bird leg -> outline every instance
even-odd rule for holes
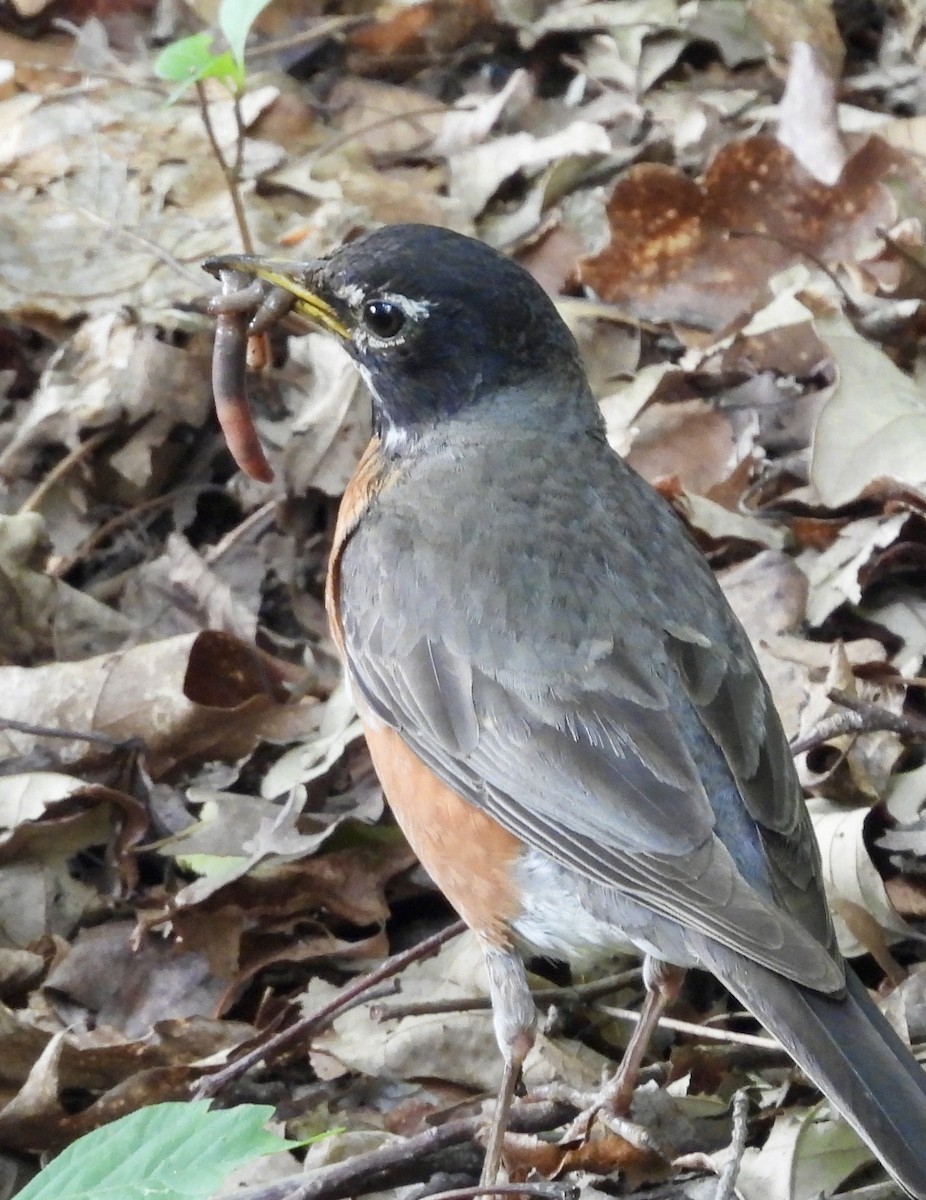
[[[585,1108],[573,1121],[562,1139],[564,1143],[586,1140],[594,1120],[603,1112],[606,1116],[622,1118],[629,1112],[639,1072],[650,1041],[666,1008],[677,997],[686,971],[647,954],[643,964],[643,976],[646,993],[639,1021],[634,1030],[617,1071],[603,1086],[592,1104]],[[615,1132],[622,1132],[615,1125]]]
[[[533,1044],[536,1019],[536,1010],[521,957],[513,950],[486,945],[484,949],[490,992],[496,1038],[504,1059],[504,1070],[487,1142],[486,1154],[480,1180],[480,1186],[491,1186],[496,1182],[501,1164],[503,1145],[510,1109],[525,1057]]]
[[[612,1114],[623,1116],[629,1112],[638,1075],[650,1041],[667,1007],[676,999],[684,980],[685,970],[646,954],[643,965],[643,979],[646,992],[640,1018],[634,1030],[617,1071],[606,1086],[601,1096],[600,1107]]]

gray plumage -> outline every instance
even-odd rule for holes
[[[340,562],[340,607],[348,672],[362,702],[450,787],[523,841],[519,870],[523,912],[512,921],[512,934],[536,948],[557,950],[581,939],[569,918],[581,914],[581,938],[604,949],[628,942],[679,966],[707,966],[774,1033],[908,1190],[926,1200],[926,1076],[840,959],[822,888],[819,854],[781,723],[746,636],[677,515],[608,446],[571,336],[543,291],[523,270],[487,247],[442,229],[398,225],[379,231],[292,276],[325,301],[371,389],[385,478],[343,549]]]

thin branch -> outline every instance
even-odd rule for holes
[[[266,502],[251,513],[242,521],[227,533],[203,555],[204,559],[209,565],[213,566],[240,541],[259,528],[272,517],[279,502],[277,497]]]
[[[477,1185],[470,1187],[458,1188],[429,1195],[426,1200],[475,1200],[482,1196],[540,1197],[550,1200],[573,1200],[579,1196],[579,1186],[554,1183],[507,1183],[509,1184]]]
[[[491,999],[487,996],[455,1000],[425,1001],[371,1006],[370,1017],[377,1022],[401,1019],[410,1016],[459,1013],[491,1010]],[[534,990],[532,996],[537,1004],[595,1000],[639,979],[641,974],[641,968],[637,967],[588,983],[563,987],[551,987]]]
[[[912,713],[897,713],[869,701],[860,699],[841,689],[832,689],[826,694],[832,702],[841,706],[844,711],[835,713],[821,721],[810,735],[791,743],[792,754],[799,754],[815,748],[837,737],[853,734],[887,731],[918,741],[926,741],[926,719]]]
[[[202,81],[196,81],[195,88],[199,104],[201,116],[212,151],[221,171],[230,197],[244,252],[248,254],[254,254],[254,247],[241,197],[237,167],[240,163],[241,149],[243,134],[236,100],[236,121],[238,125],[238,136],[236,140],[236,153],[235,166],[229,165],[219,144],[211,118],[205,88]]]
[[[393,113],[361,127],[336,135],[320,146],[313,157],[322,158],[352,141],[362,138],[368,134],[401,122],[413,124],[416,118],[445,115],[456,110],[445,105],[438,106],[427,106],[401,113]],[[433,139],[434,134],[428,129],[421,133],[422,140]]]
[[[356,16],[337,16],[320,20],[295,34],[261,43],[247,50],[246,58],[249,63],[255,59],[269,56],[276,57],[282,52],[308,45],[332,35],[375,23],[375,18],[365,15]]]
[[[733,1098],[732,1131],[730,1147],[730,1156],[724,1166],[720,1176],[715,1194],[715,1200],[733,1200],[735,1193],[735,1186],[745,1149],[748,1130],[749,1099],[745,1089],[738,1089]]]
[[[377,968],[346,987],[328,1003],[307,1016],[300,1019],[217,1071],[203,1076],[194,1090],[194,1099],[213,1098],[228,1085],[241,1077],[254,1065],[271,1060],[326,1026],[346,1009],[352,1007],[357,998],[403,970],[412,963],[423,960],[437,952],[440,947],[463,931],[465,927],[461,920],[405,951],[389,958]]]
[[[154,496],[115,515],[96,529],[69,556],[56,556],[48,568],[48,573],[59,579],[101,544],[127,525],[131,524],[144,515],[150,515],[175,503],[177,499],[188,494],[200,495],[212,492],[226,494],[224,488],[211,484],[197,484],[184,486],[158,496]]]
[[[136,737],[118,739],[102,733],[86,730],[69,730],[58,727],[50,727],[23,722],[9,717],[0,716],[0,730],[6,729],[38,738],[56,738],[64,740],[82,741],[91,744],[104,746],[112,750],[126,750],[145,747],[143,741]]]
[[[53,488],[58,483],[107,439],[112,433],[112,429],[104,428],[97,431],[78,445],[60,460],[48,473],[19,508],[19,514],[36,511]]]
[[[680,1020],[663,1016],[659,1021],[659,1027],[691,1035],[701,1039],[745,1046],[771,1051],[786,1053],[780,1043],[775,1040]],[[639,1023],[640,1014],[632,1010],[603,1005],[599,1009],[610,1017],[631,1022],[635,1024]]]
[[[485,1118],[481,1115],[446,1123],[414,1136],[315,1171],[307,1178],[306,1174],[293,1175],[269,1184],[235,1191],[218,1200],[342,1200],[419,1181],[422,1177],[422,1160],[434,1156],[444,1157],[449,1149],[476,1140],[484,1130]],[[564,1104],[520,1102],[511,1109],[510,1128],[515,1132],[538,1133],[554,1129],[564,1124],[574,1110]]]
[[[865,717],[872,722],[872,730],[884,729],[921,740],[926,739],[926,719],[915,714],[894,713],[883,707],[857,697],[840,689],[831,689],[827,694],[830,700]]]
[[[60,206],[77,214],[110,232],[114,237],[128,241],[147,251],[172,272],[189,281],[198,288],[202,288],[203,276],[198,270],[194,271],[164,247],[135,228],[116,224],[110,219],[80,205],[67,205],[61,202]],[[81,300],[111,297],[115,293],[110,290],[102,293],[82,293]],[[190,258],[189,262],[198,264],[202,256],[198,254]],[[43,294],[57,295],[52,289]]]

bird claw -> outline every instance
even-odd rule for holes
[[[587,1141],[596,1122],[637,1149],[655,1154],[671,1162],[675,1152],[643,1126],[628,1117],[630,1095],[625,1107],[619,1104],[615,1095],[615,1079],[610,1079],[596,1092],[580,1091],[561,1083],[551,1083],[532,1090],[532,1098],[553,1100],[567,1103],[580,1110],[560,1139],[560,1145],[581,1144]]]

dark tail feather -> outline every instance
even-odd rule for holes
[[[847,972],[847,992],[836,998],[807,989],[714,943],[704,948],[703,962],[779,1041],[873,1151],[892,1176],[918,1200],[926,1200],[926,1073],[884,1018],[851,968]]]

